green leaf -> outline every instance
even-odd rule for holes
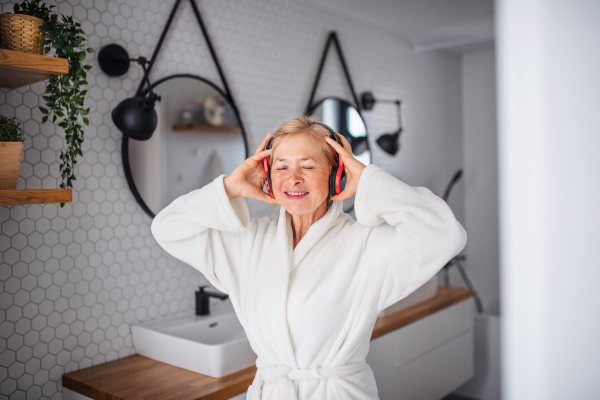
[[[38,107],[43,114],[47,114],[49,113],[47,109],[43,107],[40,106]]]
[[[89,119],[86,117],[84,117],[83,120],[85,124],[89,126]]]

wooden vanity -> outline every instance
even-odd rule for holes
[[[449,378],[430,386],[432,395],[454,388],[472,377],[473,363],[473,322],[474,308],[471,289],[439,286],[435,297],[393,314],[378,318],[373,330],[371,346],[367,362],[374,371],[381,398],[386,399],[386,392],[396,393],[397,386],[408,379],[415,381],[412,376],[424,368],[444,368],[452,361],[452,370]],[[214,378],[169,365],[136,354],[123,358],[65,374],[62,378],[63,387],[93,399],[112,400],[168,400],[226,400],[245,392],[253,380],[256,370],[254,366],[220,378]],[[415,336],[419,338],[416,344],[400,351],[403,342]],[[405,382],[402,387],[408,398],[411,389],[407,386],[410,382]],[[406,378],[398,379],[399,369]],[[377,362],[369,361],[375,357]]]

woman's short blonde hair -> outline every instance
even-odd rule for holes
[[[323,152],[331,168],[335,168],[339,165],[338,153],[324,138],[331,137],[328,129],[318,123],[317,117],[311,116],[303,116],[286,121],[281,124],[271,136],[270,148],[274,149],[268,157],[269,165],[272,165],[272,157],[278,144],[284,139],[297,135],[303,135],[311,139],[315,145],[319,146]],[[327,210],[332,205],[331,195],[327,196]],[[329,182],[327,184],[329,188]]]

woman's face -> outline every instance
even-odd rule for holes
[[[278,203],[292,215],[300,215],[314,212],[328,197],[328,181],[331,168],[322,150],[305,135],[297,135],[283,139],[277,146],[272,155],[271,173],[272,189]],[[294,193],[305,193],[302,195],[294,195]]]

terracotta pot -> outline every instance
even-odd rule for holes
[[[23,151],[24,142],[0,142],[0,190],[5,189],[16,189],[19,172]]]

